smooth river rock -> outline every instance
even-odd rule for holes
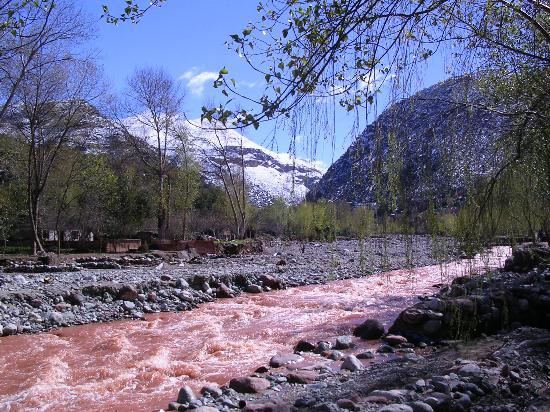
[[[255,377],[242,377],[240,378],[235,378],[230,381],[229,387],[237,392],[242,393],[260,393],[269,388],[271,384],[267,379]]]

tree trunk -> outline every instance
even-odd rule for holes
[[[38,215],[39,211],[38,202],[38,195],[31,192],[28,199],[28,209],[33,238],[33,254],[46,253],[42,245],[40,238],[38,224]]]

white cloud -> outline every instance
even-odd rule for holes
[[[205,83],[214,81],[218,78],[219,74],[215,72],[206,71],[200,72],[196,69],[198,68],[194,67],[182,74],[179,78],[179,80],[187,80],[186,86],[187,86],[193,95],[200,96],[202,95],[204,91]]]

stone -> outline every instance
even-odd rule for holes
[[[360,354],[356,355],[358,359],[373,359],[375,355],[370,351],[365,351],[367,352],[358,353]]]
[[[384,337],[383,340],[393,347],[398,346],[408,342],[408,341],[405,337],[398,335],[389,334]]]
[[[363,367],[362,363],[358,360],[356,356],[352,355],[350,355],[345,357],[343,362],[341,366],[341,369],[345,369],[354,372],[363,369]]]
[[[273,356],[270,360],[269,365],[272,367],[276,368],[294,363],[302,361],[303,359],[304,358],[299,355],[290,353],[280,353]]]
[[[332,360],[337,360],[342,359],[345,355],[344,353],[337,350],[331,350],[320,353],[322,356]]]
[[[124,300],[126,301],[123,301],[122,306],[125,311],[130,311],[134,309],[135,309],[135,304],[133,302]]]
[[[314,405],[317,402],[316,399],[309,397],[302,397],[295,400],[294,406],[298,407],[299,408],[310,407]]]
[[[413,410],[409,405],[401,404],[390,404],[383,407],[379,409],[378,408],[378,412],[413,412]]]
[[[353,342],[352,343],[352,338],[348,336],[340,336],[336,338],[336,342],[334,348],[337,349],[347,349],[351,348],[355,346]]]
[[[48,321],[55,325],[63,325],[66,323],[63,314],[58,312],[50,312],[47,317]]]
[[[17,333],[17,325],[16,325],[13,323],[7,323],[3,328],[3,336],[7,336],[14,335]]]
[[[322,352],[330,350],[332,347],[331,343],[323,341],[319,341],[321,342],[318,342],[314,351],[316,353],[322,353]]]
[[[246,292],[251,293],[257,294],[258,293],[262,293],[263,290],[262,290],[261,286],[253,284],[252,285],[248,285],[246,288]]]
[[[210,384],[203,386],[199,392],[203,395],[208,395],[213,398],[217,398],[223,395],[223,393],[221,389],[217,386],[213,384]]]
[[[477,377],[481,376],[481,368],[477,365],[473,363],[468,363],[460,368],[457,372],[458,375],[464,377]]]
[[[388,402],[404,402],[404,397],[402,393],[398,390],[375,390],[370,393],[369,392],[369,397],[376,397],[384,399]]]
[[[409,308],[400,314],[399,318],[401,318],[406,324],[411,325],[416,325],[423,322],[426,318],[426,312],[423,310],[418,309],[414,308]]]
[[[415,401],[413,402],[408,402],[406,405],[410,406],[412,408],[413,412],[434,412],[433,408],[428,404],[424,402],[419,401]]]
[[[336,403],[336,404],[339,408],[348,410],[353,411],[358,411],[360,410],[360,406],[356,404],[356,403],[349,399],[343,398],[344,399],[339,399]]]
[[[132,301],[136,300],[139,294],[137,290],[133,285],[129,285],[125,284],[120,287],[117,298],[120,300],[127,301]]]
[[[242,409],[242,412],[291,412],[292,410],[291,406],[286,404],[281,401],[267,401],[263,402],[260,402],[248,404]]]
[[[267,379],[255,377],[243,377],[239,378],[235,378],[230,381],[229,387],[237,392],[242,393],[260,393],[269,388],[270,387],[270,383]]]
[[[3,327],[0,323],[0,336],[3,336]]]
[[[316,346],[311,342],[304,340],[300,340],[296,345],[294,348],[295,353],[296,352],[312,352],[315,350]]]
[[[83,304],[85,299],[83,294],[79,291],[72,291],[64,297],[65,301],[66,301],[73,305],[80,306]]]
[[[270,275],[261,275],[259,279],[261,282],[263,286],[268,287],[271,289],[282,289],[283,287],[283,282],[277,277]]]
[[[433,320],[429,320],[423,324],[422,328],[425,333],[429,336],[432,336],[437,334],[441,329],[442,325],[442,321],[440,320],[435,320],[431,319]]]
[[[388,345],[384,344],[382,344],[377,350],[377,352],[382,353],[393,353],[395,352],[394,348]]]
[[[219,409],[214,407],[208,406],[201,406],[192,410],[194,411],[192,412],[219,412]]]
[[[189,386],[186,385],[181,388],[180,389],[178,395],[177,402],[181,404],[182,403],[189,403],[195,400],[196,398],[193,391]]]
[[[385,332],[383,325],[378,320],[372,319],[367,319],[360,325],[356,327],[354,331],[354,335],[366,340],[377,339],[381,337]]]
[[[325,403],[318,404],[314,406],[313,410],[317,412],[340,412],[340,410],[338,406],[331,402],[323,402]]]
[[[231,290],[226,284],[222,283],[220,283],[218,287],[216,292],[216,296],[219,298],[233,298],[234,294]]]
[[[310,384],[314,382],[319,376],[317,372],[308,370],[297,370],[292,372],[287,375],[287,380],[289,383],[304,384]]]

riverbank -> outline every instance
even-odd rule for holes
[[[431,238],[422,236],[405,237],[389,236],[385,238],[371,238],[364,242],[352,241],[339,241],[332,243],[307,243],[274,241],[264,244],[264,251],[259,254],[204,258],[193,256],[178,260],[174,258],[168,260],[152,255],[123,257],[105,260],[89,258],[82,264],[84,269],[76,271],[32,273],[0,272],[0,335],[43,332],[58,327],[127,319],[141,319],[148,313],[186,311],[217,298],[230,298],[245,292],[254,293],[303,285],[322,284],[333,280],[358,278],[384,271],[432,265],[457,258],[458,252],[455,243],[447,238],[436,239],[435,246]]]

